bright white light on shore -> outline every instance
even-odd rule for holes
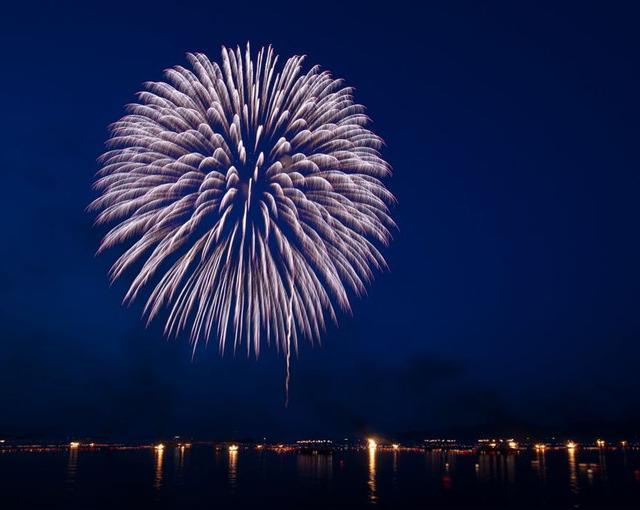
[[[78,442],[72,441],[74,442],[70,442],[69,446],[74,449],[78,448],[80,445],[80,443]]]
[[[537,444],[535,444],[534,448],[537,450],[545,450],[546,446],[545,444],[539,443]]]
[[[377,442],[372,438],[368,438],[367,440],[368,446],[370,449],[374,449],[377,448]]]
[[[392,448],[395,450],[399,449],[399,445],[400,446],[398,443],[394,443],[393,445],[392,443]]]
[[[161,451],[164,450],[164,444],[160,443],[155,446],[155,450],[157,451]]]
[[[575,442],[571,441],[569,441],[566,446],[567,446],[568,449],[575,449],[577,445]]]
[[[237,452],[239,448],[238,445],[232,444],[228,447],[229,452]]]

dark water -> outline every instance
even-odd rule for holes
[[[640,451],[600,451],[595,450],[528,452],[505,454],[486,454],[404,451],[338,451],[331,455],[307,455],[248,449],[233,453],[208,446],[195,446],[189,449],[166,448],[161,452],[150,449],[116,450],[65,450],[42,452],[6,452],[0,454],[0,508],[109,509],[145,508],[234,509],[276,508],[281,509],[334,508],[533,508],[640,508]]]

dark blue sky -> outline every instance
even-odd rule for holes
[[[639,155],[639,11],[634,2],[464,2],[360,4],[243,2],[164,3],[117,2],[82,8],[57,2],[4,6],[1,34],[2,241],[0,245],[0,434],[100,434],[126,437],[179,433],[206,436],[350,434],[371,430],[393,433],[412,431],[524,430],[604,432],[631,429],[640,425],[640,380],[637,376],[640,331]],[[93,257],[101,234],[83,210],[93,197],[90,187],[109,123],[117,120],[144,80],[160,79],[163,68],[185,63],[185,51],[203,51],[216,58],[221,44],[243,44],[249,39],[254,47],[271,42],[281,56],[303,53],[355,87],[357,100],[367,106],[376,130],[388,143],[384,154],[396,170],[390,185],[399,201],[395,214],[400,229],[387,253],[391,270],[377,279],[366,298],[355,302],[353,317],[341,317],[340,327],[327,330],[322,348],[305,347],[294,364],[290,408],[282,408],[283,361],[270,351],[258,360],[218,356],[216,347],[199,353],[193,363],[186,340],[166,341],[158,324],[145,331],[138,306],[121,308],[124,284],[108,287],[106,272],[116,253]]]

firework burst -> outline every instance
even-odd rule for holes
[[[127,114],[113,124],[95,184],[99,196],[89,207],[98,213],[96,223],[110,225],[98,251],[124,244],[124,251],[110,269],[111,281],[128,271],[136,270],[124,300],[127,304],[145,292],[145,313],[149,321],[167,308],[165,332],[170,336],[189,329],[194,351],[198,341],[217,337],[221,352],[231,340],[234,350],[243,343],[258,356],[262,342],[274,344],[289,357],[292,346],[297,350],[299,336],[318,341],[327,319],[336,320],[336,309],[350,310],[349,294],[361,295],[375,272],[386,265],[379,248],[388,244],[394,224],[387,207],[395,200],[382,181],[390,174],[390,166],[380,157],[381,139],[369,130],[364,107],[354,102],[351,89],[316,66],[303,73],[303,57],[294,56],[281,65],[270,46],[253,55],[248,45],[245,52],[222,47],[220,66],[202,54],[187,54],[189,65],[166,69],[164,81],[145,83],[134,104],[127,105]]]

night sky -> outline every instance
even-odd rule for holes
[[[2,179],[0,265],[0,435],[137,437],[181,434],[207,438],[338,436],[374,431],[390,434],[471,434],[484,432],[597,433],[637,432],[640,421],[640,333],[639,150],[639,11],[635,2],[464,2],[360,4],[313,2],[213,2],[128,2],[81,8],[57,2],[4,6],[0,23]],[[387,145],[383,153],[395,170],[389,185],[399,200],[394,212],[399,228],[386,254],[391,270],[378,276],[366,297],[354,300],[353,316],[340,315],[340,326],[328,328],[321,347],[305,345],[293,363],[290,406],[283,408],[284,361],[271,349],[256,359],[218,355],[216,338],[192,360],[187,338],[164,339],[161,320],[145,330],[140,305],[120,306],[128,279],[109,288],[106,273],[119,250],[95,257],[102,230],[84,210],[95,196],[91,186],[110,123],[118,119],[144,81],[161,79],[163,68],[185,63],[185,51],[203,51],[218,60],[220,46],[250,42],[256,48],[270,42],[282,57],[303,53],[353,86]]]

